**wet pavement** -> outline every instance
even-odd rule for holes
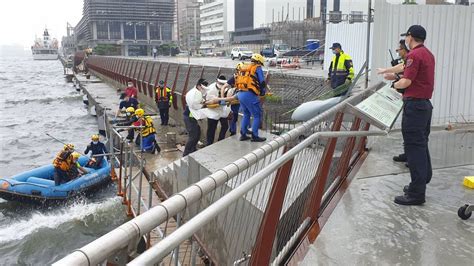
[[[430,149],[433,165],[433,178],[427,188],[426,203],[422,206],[400,206],[392,202],[394,197],[403,193],[402,189],[410,180],[408,169],[401,163],[392,162],[392,157],[402,151],[400,133],[391,134],[386,138],[379,138],[371,141],[372,150],[316,240],[311,246],[301,265],[472,265],[474,258],[474,219],[462,220],[457,215],[458,208],[467,203],[474,204],[474,190],[462,186],[464,176],[474,174],[474,133],[458,131],[437,131],[430,135]]]
[[[301,69],[290,69],[278,67],[268,67],[268,64],[265,64],[264,69],[268,70],[272,73],[279,73],[300,75],[304,76],[321,77],[326,77],[327,71],[322,70],[322,65],[318,62],[312,64],[306,65],[306,63],[301,64]],[[238,60],[233,60],[227,57],[190,57],[189,62],[190,64],[220,67],[234,68],[240,61]],[[188,57],[178,57],[160,56],[155,59],[152,57],[136,57],[139,59],[153,60],[158,61],[175,63],[188,64]],[[244,62],[249,62],[249,60],[245,60]],[[125,58],[131,58],[130,56]]]

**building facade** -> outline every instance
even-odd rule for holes
[[[226,10],[224,7],[228,1],[224,0],[204,0],[200,8],[200,49],[205,51],[220,47],[224,45],[227,33],[226,25],[225,21],[226,15]]]
[[[314,12],[314,1],[310,0],[295,0],[291,1],[283,0],[227,0],[227,29],[230,35],[230,43],[269,43],[269,32],[272,23],[294,21],[302,21],[307,18],[308,14]]]
[[[201,3],[196,0],[177,0],[177,17],[178,21],[177,25],[178,31],[178,41],[180,49],[183,50],[194,52],[198,50],[200,46],[200,7]]]
[[[84,0],[83,17],[75,27],[74,30],[76,37],[76,45],[78,49],[92,48],[105,52],[105,54],[116,54],[137,56],[150,54],[151,50],[159,45],[173,42],[173,27],[175,23],[175,0]]]

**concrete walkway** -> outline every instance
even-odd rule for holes
[[[472,265],[474,261],[474,218],[464,221],[457,217],[457,209],[467,203],[474,204],[474,190],[462,187],[463,176],[474,174],[474,133],[440,131],[432,133],[430,137],[430,150],[434,169],[432,181],[427,188],[426,203],[422,206],[400,206],[392,202],[394,197],[401,194],[403,186],[409,183],[410,176],[404,164],[392,162],[392,157],[401,151],[401,133],[393,134],[387,138],[374,139],[371,145],[373,149],[316,240],[300,265]]]

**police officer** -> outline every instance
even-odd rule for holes
[[[155,100],[160,114],[161,121],[161,125],[168,125],[169,117],[169,111],[172,100],[172,96],[171,91],[167,86],[165,89],[165,84],[163,80],[159,80],[159,85],[156,89],[156,96]]]
[[[389,69],[379,69],[379,74],[381,71],[384,75],[384,79],[388,80],[392,80],[396,81],[402,77],[403,77],[403,70],[409,50],[406,45],[404,39],[399,41],[399,46],[396,50],[399,58],[392,60],[391,64],[393,68],[392,72],[389,71]],[[405,153],[403,153],[393,157],[394,162],[405,162],[407,161]],[[405,89],[397,89],[398,92],[403,94]]]
[[[434,88],[435,59],[433,55],[424,45],[424,41],[426,38],[426,31],[421,25],[413,25],[401,36],[405,36],[405,42],[410,51],[407,56],[404,70],[403,77],[393,85],[395,89],[401,89],[405,88],[403,99],[404,103],[403,107],[402,130],[405,152],[410,170],[411,180],[410,184],[404,187],[404,195],[395,197],[395,203],[403,205],[422,205],[425,201],[426,184],[430,182],[432,176],[432,172],[430,156],[428,148],[428,139],[430,132],[431,119],[433,106],[430,101]]]
[[[350,84],[350,83],[354,77],[354,72],[352,59],[348,54],[343,51],[340,43],[333,43],[332,47],[330,47],[334,54],[329,69],[327,82],[330,82],[331,86],[333,90],[344,84]],[[336,92],[336,96],[345,95],[346,91],[342,92]]]

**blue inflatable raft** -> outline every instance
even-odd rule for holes
[[[54,178],[54,168],[52,164],[36,168],[8,178],[0,178],[0,197],[7,200],[21,201],[38,202],[44,203],[52,201],[60,201],[68,199],[80,194],[86,193],[93,189],[110,181],[110,172],[111,168],[109,163],[104,159],[100,168],[96,169],[84,167],[90,158],[83,156],[78,159],[80,165],[87,169],[88,173],[61,185],[55,187]]]

